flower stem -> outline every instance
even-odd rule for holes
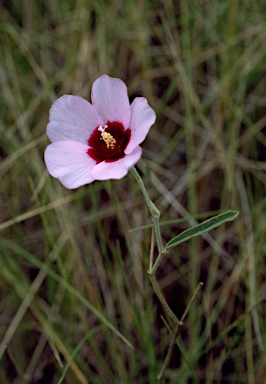
[[[176,328],[172,336],[171,342],[170,342],[166,357],[161,368],[160,372],[157,377],[159,384],[169,363],[173,352],[173,350],[175,343],[180,331],[180,326],[182,326],[185,318],[192,304],[199,292],[203,285],[203,284],[204,283],[200,282],[197,287],[193,295],[184,312],[179,322],[176,326]]]
[[[160,302],[166,314],[171,318],[175,325],[175,329],[172,335],[171,341],[169,345],[167,353],[160,371],[157,377],[158,383],[160,383],[162,379],[166,369],[168,367],[173,351],[173,349],[180,331],[181,327],[186,316],[192,304],[204,283],[199,283],[190,301],[185,310],[181,319],[179,320],[175,315],[167,303],[159,283],[156,277],[156,273],[164,257],[168,251],[163,245],[161,236],[159,219],[160,217],[160,212],[150,198],[141,177],[137,171],[135,167],[131,168],[131,172],[137,181],[140,187],[143,194],[148,207],[152,216],[153,224],[151,239],[151,243],[149,267],[148,274],[154,290],[156,295]],[[154,263],[153,261],[154,245],[154,238],[155,236],[158,248],[158,256]]]
[[[148,193],[144,184],[141,177],[134,166],[131,171],[138,183],[142,191],[147,204],[153,219],[153,225],[151,242],[151,246],[149,267],[148,274],[154,290],[157,296],[163,307],[166,314],[173,320],[175,324],[179,324],[179,321],[165,300],[164,295],[158,282],[156,276],[156,272],[163,258],[167,252],[163,246],[162,241],[159,220],[160,212],[155,205],[150,199]],[[154,264],[153,262],[154,244],[154,232],[158,248],[158,256]]]
[[[144,184],[141,177],[134,166],[130,170],[133,175],[138,183],[143,194],[148,207],[152,216],[152,218],[154,225],[156,240],[158,248],[159,254],[161,254],[162,253],[164,249],[162,243],[160,227],[159,220],[160,216],[160,212],[153,202],[151,200],[149,197],[148,193]]]

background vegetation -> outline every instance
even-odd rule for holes
[[[168,302],[177,316],[181,316],[198,283],[202,280],[204,287],[190,309],[164,378],[163,383],[265,383],[266,372],[265,275],[266,154],[265,147],[266,74],[265,70],[266,42],[265,1],[166,0],[60,1],[9,0],[1,2],[0,71],[1,80],[0,173],[0,384],[21,383],[50,384],[155,383],[169,344],[170,334],[165,324],[164,313],[152,290],[147,274],[151,234],[150,228],[131,230],[152,222],[138,186],[131,174],[119,181],[97,182],[73,191],[67,190],[47,173],[42,154],[49,141],[45,132],[51,103],[63,94],[75,94],[90,99],[91,82],[104,73],[123,79],[128,84],[130,99],[145,95],[156,112],[157,120],[143,146],[144,152],[138,166],[151,197],[160,209],[164,223],[162,232],[165,242],[196,222],[229,209],[239,210],[240,214],[235,221],[217,229],[204,238],[197,238],[174,249],[166,257],[157,275]]]

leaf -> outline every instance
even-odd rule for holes
[[[188,240],[192,238],[203,234],[213,229],[226,222],[234,220],[238,215],[240,213],[237,211],[233,211],[231,210],[226,212],[219,215],[213,217],[195,226],[184,231],[180,234],[172,239],[166,244],[165,249],[168,249]]]

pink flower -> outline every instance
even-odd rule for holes
[[[142,150],[139,144],[144,141],[150,128],[154,124],[156,117],[154,111],[148,104],[146,98],[136,97],[130,106],[126,86],[122,80],[104,75],[95,80],[92,86],[92,104],[78,96],[65,95],[59,98],[51,107],[49,123],[47,127],[47,134],[52,143],[45,149],[45,160],[48,171],[54,177],[58,178],[66,188],[73,189],[96,180],[119,179],[125,176],[130,168],[141,158]]]

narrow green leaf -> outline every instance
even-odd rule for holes
[[[195,226],[184,231],[180,234],[172,239],[166,244],[165,248],[168,249],[188,240],[194,237],[198,236],[207,232],[217,227],[223,223],[234,220],[237,217],[239,213],[238,211],[233,211],[231,210],[226,212],[219,215],[213,217]]]

